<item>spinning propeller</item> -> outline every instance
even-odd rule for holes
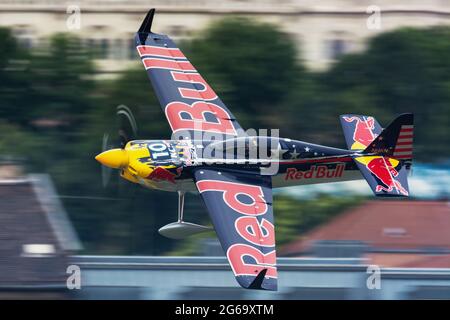
[[[102,153],[96,156],[96,160],[103,164],[101,167],[102,181],[103,187],[107,187],[109,184],[113,169],[119,169],[127,165],[128,161],[128,157],[124,148],[129,141],[136,139],[138,130],[135,118],[131,110],[127,107],[123,105],[119,105],[116,112],[116,116],[118,128],[116,139],[111,139],[110,134],[108,133],[104,133],[102,141]]]
[[[117,108],[116,114],[119,122],[118,141],[116,144],[110,143],[110,136],[104,133],[102,145],[102,153],[98,154],[95,159],[102,164],[102,182],[105,187],[108,185],[113,169],[119,169],[121,177],[135,183],[139,183],[142,181],[149,181],[154,173],[161,175],[161,171],[166,172],[163,166],[159,166],[155,163],[148,160],[150,152],[145,144],[141,146],[139,144],[127,146],[128,142],[137,138],[137,127],[135,119],[130,109],[122,105]],[[193,234],[210,230],[212,230],[208,227],[183,221],[185,190],[177,190],[179,198],[178,205],[178,220],[175,222],[162,227],[158,230],[160,234],[166,237],[174,239],[181,239]],[[146,162],[141,160],[146,158]]]

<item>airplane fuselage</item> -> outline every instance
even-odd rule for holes
[[[199,142],[188,140],[142,140],[130,141],[127,148],[147,149],[151,159],[145,156],[145,161],[158,169],[147,177],[135,175],[130,179],[123,175],[124,178],[148,188],[170,191],[197,191],[193,178],[192,171],[200,166],[209,166],[219,169],[249,171],[272,176],[272,188],[300,185],[363,179],[350,155],[355,153],[354,151],[324,146],[290,139],[267,137],[242,137],[214,143]]]

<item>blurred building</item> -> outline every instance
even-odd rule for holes
[[[207,251],[218,256],[188,257],[72,256],[72,263],[81,266],[83,289],[76,292],[76,298],[85,299],[230,299],[450,299],[450,215],[450,203],[442,201],[385,201],[369,201],[344,213],[278,250],[279,292],[244,290],[237,285],[227,261],[220,250]],[[379,287],[370,286],[373,270],[379,270]],[[294,256],[286,259],[285,255]]]
[[[411,0],[407,2],[399,0],[380,0],[375,3],[371,0],[278,0],[231,0],[219,1],[197,0],[157,0],[153,1],[139,0],[80,0],[76,1],[54,0],[0,0],[0,26],[12,27],[17,37],[24,46],[33,47],[55,32],[72,32],[83,39],[87,45],[96,49],[97,61],[104,73],[113,73],[129,66],[129,61],[138,62],[133,41],[133,35],[138,28],[147,10],[154,6],[158,11],[154,25],[155,32],[168,34],[176,39],[189,38],[215,20],[231,15],[244,16],[279,25],[283,31],[291,35],[298,45],[301,57],[312,69],[324,69],[340,55],[350,52],[355,52],[363,49],[368,39],[380,33],[402,27],[424,27],[450,24],[450,2],[446,0]],[[79,9],[81,13],[80,29],[69,29],[67,23],[73,27],[74,20],[69,17]],[[381,10],[379,24],[374,22],[377,17],[377,9]]]
[[[0,299],[21,298],[44,298],[49,299],[69,297],[66,287],[68,256],[81,249],[81,245],[59,200],[49,176],[44,174],[24,175],[16,163],[8,161],[2,161],[0,169]]]
[[[281,254],[291,256],[342,257],[358,257],[365,258],[370,263],[385,267],[436,268],[450,268],[450,203],[446,201],[369,201],[344,213],[306,234],[301,236],[295,241],[285,246],[280,250]]]
[[[344,214],[328,224],[307,235],[307,239],[336,239],[342,242],[339,246],[327,246],[326,242],[318,246],[316,254],[311,254],[311,242],[302,240],[284,248],[285,252],[301,255],[308,251],[309,257],[281,258],[277,259],[279,274],[279,291],[275,292],[242,289],[237,285],[227,260],[223,255],[216,257],[81,256],[73,255],[81,246],[48,175],[24,175],[15,162],[3,161],[0,167],[0,279],[0,299],[64,299],[68,298],[83,299],[299,299],[385,299],[450,298],[450,269],[445,256],[449,249],[448,231],[449,225],[449,208],[446,202],[423,202],[373,201]],[[373,274],[367,266],[374,263],[390,265],[385,258],[372,256],[379,253],[395,256],[416,254],[422,256],[412,264],[402,259],[402,268],[380,267],[380,288],[369,287],[368,280]],[[81,289],[69,291],[66,286],[68,264],[80,267]],[[213,250],[208,254],[219,254]],[[377,250],[366,250],[371,247]]]
[[[181,299],[185,300],[208,299],[218,300],[261,299],[267,300],[274,299],[392,299],[450,299],[450,269],[430,268],[379,268],[379,287],[369,285],[373,271],[364,259],[350,258],[277,258],[279,288],[277,292],[244,289],[239,286],[225,257],[162,257],[140,256],[73,256],[70,261],[81,268],[82,285],[80,290],[73,290],[76,299]]]

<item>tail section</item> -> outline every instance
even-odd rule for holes
[[[399,116],[386,127],[363,152],[366,154],[376,154],[391,157],[405,161],[412,161],[413,141],[413,131],[414,127],[413,122],[413,114],[407,113]]]
[[[378,156],[352,156],[356,164],[376,196],[409,196],[409,189],[407,179],[408,170],[406,166],[403,162],[390,157]]]
[[[408,173],[412,159],[413,125],[413,114],[402,114],[393,121],[383,130],[378,123],[373,117],[356,115],[345,115],[341,116],[341,122],[348,147],[352,150],[357,151],[352,156],[356,164],[376,196],[409,196],[409,190],[407,178]]]
[[[341,115],[340,118],[341,123],[348,148],[352,150],[362,150],[366,149],[369,145],[382,131],[381,127],[374,117],[362,115],[357,115],[350,114],[346,115]]]

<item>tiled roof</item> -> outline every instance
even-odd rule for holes
[[[295,241],[281,248],[280,253],[292,255],[300,254],[308,250],[315,241],[326,240],[353,240],[365,242],[373,249],[380,250],[406,251],[439,249],[450,250],[450,202],[438,201],[385,201],[369,201],[342,214],[302,236]]]
[[[65,218],[62,206],[43,202],[43,197],[48,197],[50,202],[57,198],[52,188],[47,188],[51,182],[48,177],[40,175],[20,180],[0,180],[0,289],[6,287],[23,287],[39,285],[49,286],[61,286],[65,284],[67,263],[65,250],[77,247],[77,244],[69,246],[64,242],[78,239],[72,235],[65,235],[68,221],[62,222],[51,221]],[[62,213],[62,217],[57,216]]]
[[[450,268],[450,254],[436,254],[400,253],[370,253],[364,256],[364,258],[368,259],[368,263],[378,265],[382,267],[411,268]]]

